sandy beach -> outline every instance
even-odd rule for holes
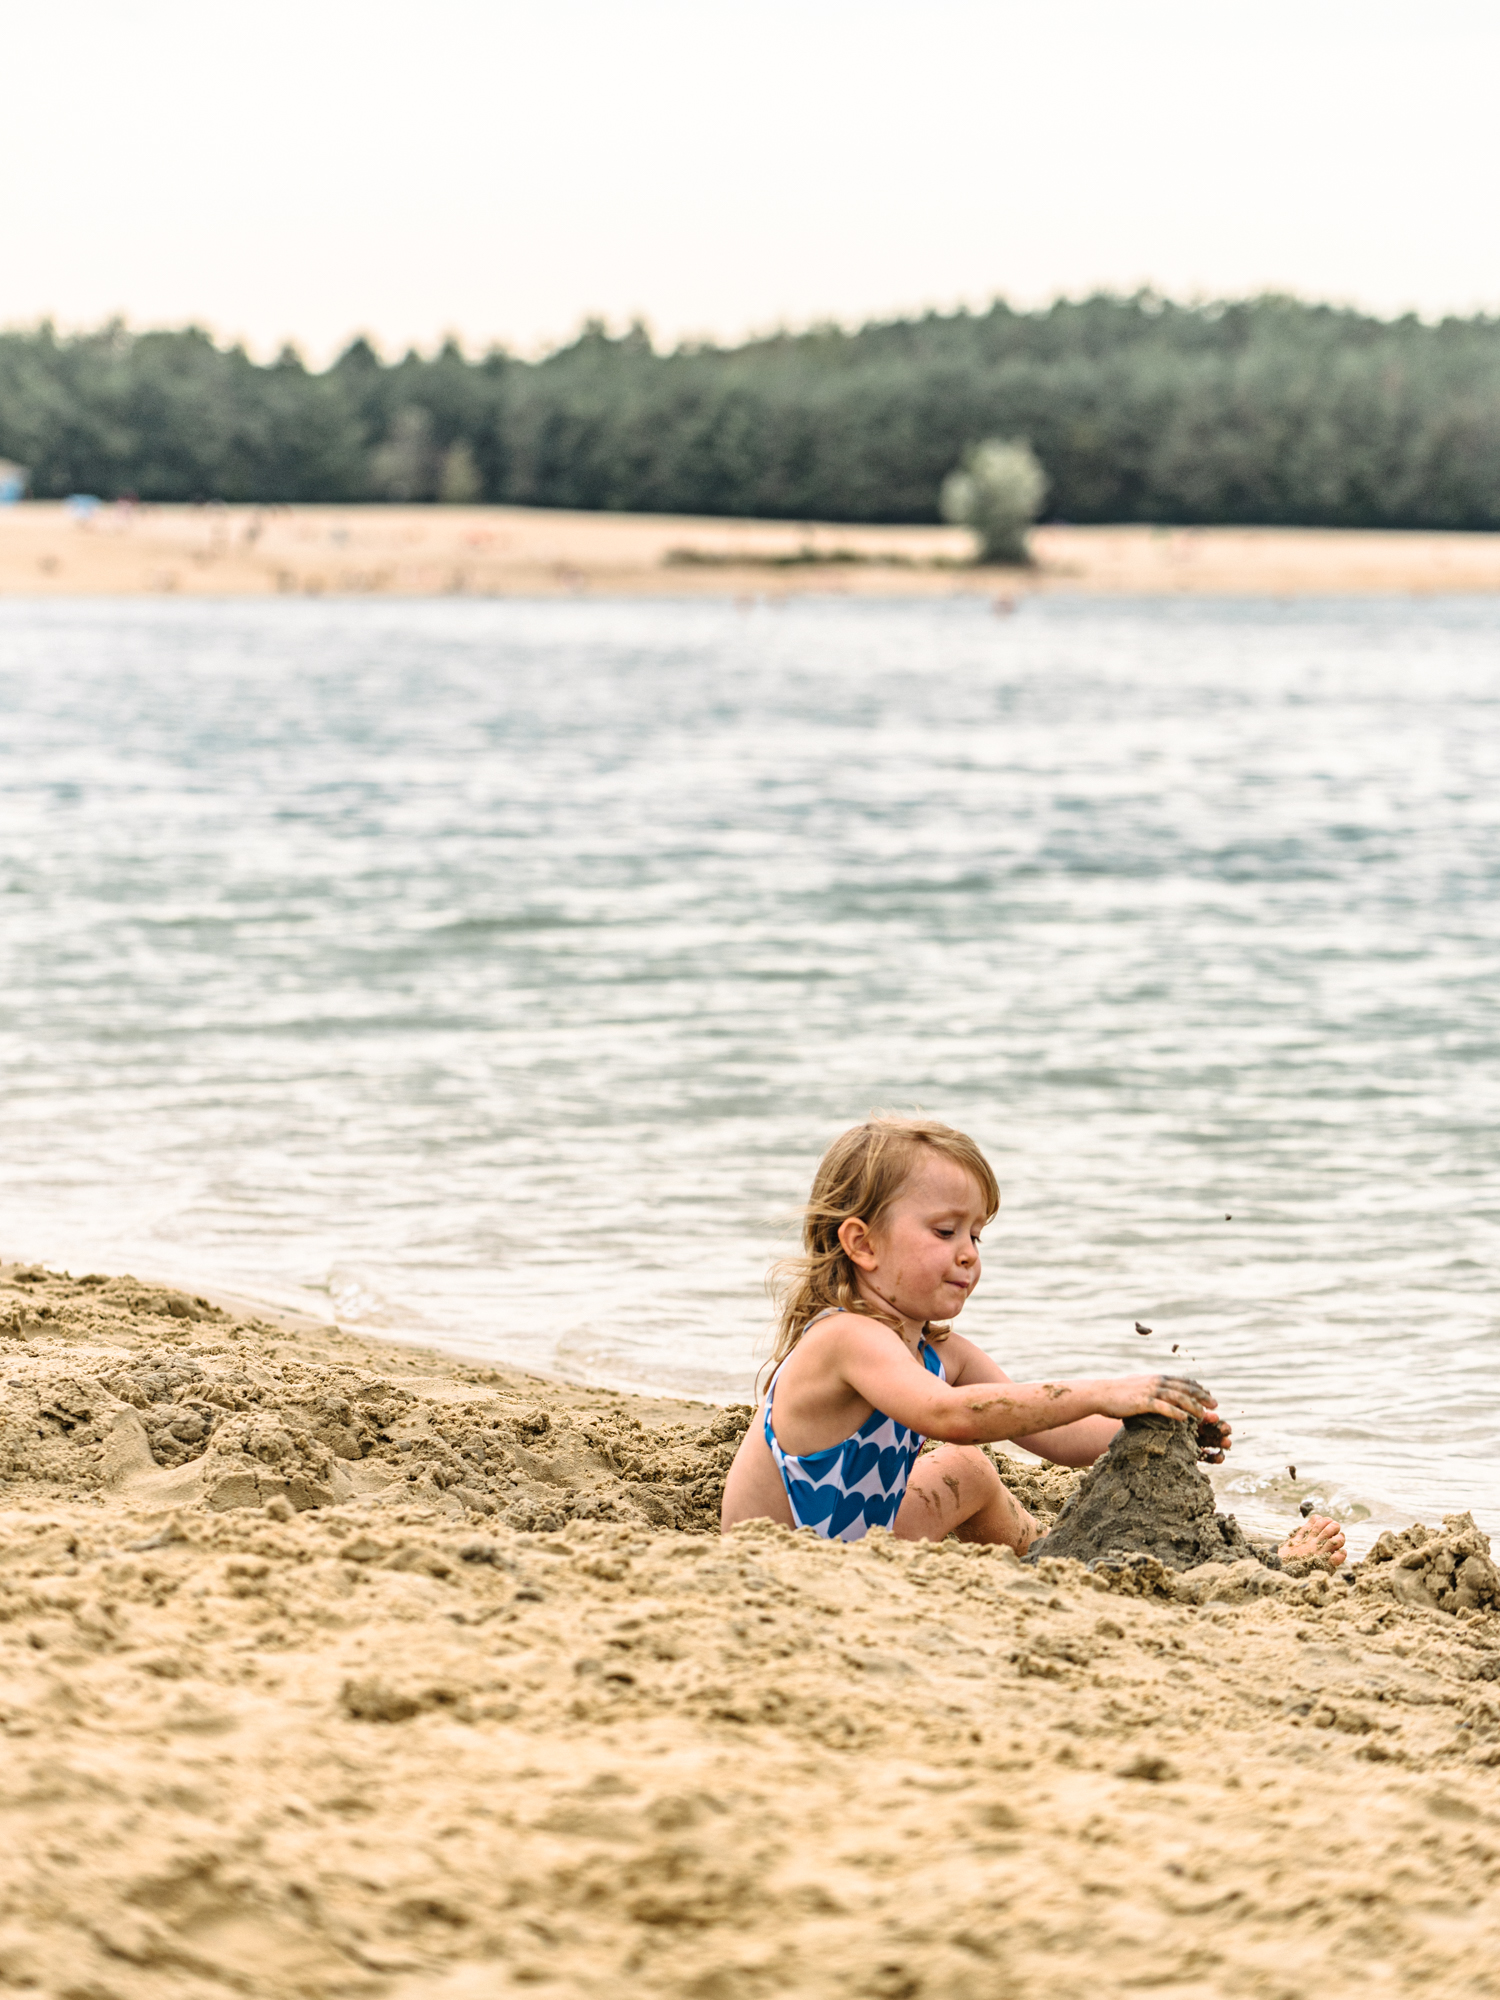
[[[1482,1995],[1500,1989],[1500,1622],[1490,1585],[1455,1597],[1450,1535],[1344,1581],[1261,1571],[1099,1573],[954,1545],[833,1547],[767,1525],[716,1535],[717,1490],[746,1413],[561,1386],[118,1278],[67,1278],[12,1266],[0,1271],[0,1332],[6,1346],[0,1545],[5,1807],[12,1855],[0,1913],[0,1987],[66,2000],[367,1995],[397,2000],[473,2000],[526,1988],[572,1996],[1080,1996],[1125,1991],[1183,1996]],[[1057,1506],[1070,1475],[1022,1484],[1034,1505]]]
[[[1251,596],[1500,592],[1500,536],[1322,530],[1045,527],[1034,534],[1035,568],[1013,571],[969,567],[969,537],[959,530],[594,514],[512,508],[107,506],[80,518],[56,502],[0,508],[0,596],[175,595],[526,596],[604,595],[782,597],[792,594],[985,595],[1003,602],[1033,591]]]

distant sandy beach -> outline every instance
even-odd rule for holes
[[[968,567],[969,537],[946,527],[887,528],[497,508],[377,507],[104,506],[85,519],[52,502],[0,508],[0,596],[182,595],[195,597],[365,595],[527,597],[585,595],[785,597],[794,594],[985,596],[1004,600],[1041,590],[1109,594],[1289,597],[1309,595],[1489,593],[1500,591],[1500,535],[1229,528],[1045,527],[1034,534],[1035,568],[1015,571]]]
[[[494,1999],[521,1989],[584,1999],[992,2000],[995,1995],[1170,1993],[1177,2000],[1491,1994],[1500,1957],[1500,1610],[1456,1604],[1448,1536],[1346,1582],[1237,1566],[1106,1573],[958,1545],[828,1544],[766,1524],[715,1533],[722,1476],[747,1413],[563,1386],[131,1280],[0,1270],[0,1728],[11,1859],[0,1896],[0,1986],[54,2000]],[[1030,1505],[1055,1506],[1068,1475],[1019,1472]]]

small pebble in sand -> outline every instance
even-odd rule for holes
[[[1297,1477],[1297,1469],[1295,1465],[1289,1464],[1287,1468],[1288,1477],[1295,1481]]]
[[[1136,1334],[1144,1336],[1149,1336],[1154,1329],[1138,1321],[1134,1322]]]

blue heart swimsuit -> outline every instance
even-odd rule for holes
[[[911,1471],[925,1438],[875,1409],[855,1433],[842,1442],[815,1453],[796,1455],[786,1453],[774,1435],[772,1407],[777,1378],[785,1364],[784,1359],[769,1382],[764,1405],[764,1435],[783,1481],[795,1525],[810,1528],[824,1538],[852,1542],[861,1539],[872,1526],[890,1527],[905,1495]],[[944,1367],[935,1347],[923,1340],[920,1357],[927,1372],[946,1382]],[[832,1307],[808,1322],[808,1327],[837,1309]]]

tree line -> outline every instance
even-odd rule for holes
[[[266,365],[196,329],[134,332],[119,324],[65,338],[49,325],[0,333],[0,455],[26,467],[38,498],[81,492],[154,501],[488,501],[552,507],[877,522],[935,521],[944,480],[981,439],[1027,441],[1046,474],[1049,517],[1082,522],[1249,523],[1490,529],[1500,526],[1500,319],[1392,320],[1276,296],[1190,305],[1141,294],[952,313],[658,352],[640,327],[616,336],[597,323],[544,359],[465,355],[456,344],[387,362],[362,338],[319,372],[289,349]]]

